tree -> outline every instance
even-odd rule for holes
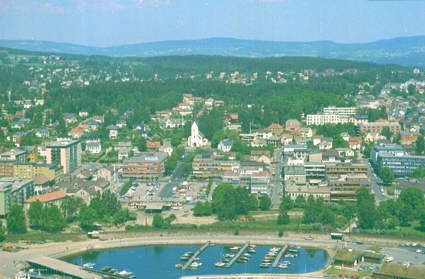
[[[47,205],[43,207],[42,214],[42,220],[41,229],[48,232],[57,232],[61,231],[65,228],[66,224],[66,222],[60,210],[56,205],[48,206]]]
[[[26,233],[27,229],[26,218],[25,214],[21,206],[14,204],[10,209],[6,221],[7,219],[7,228],[9,233],[14,234],[21,234]]]
[[[394,179],[394,177],[391,171],[388,167],[383,167],[380,172],[380,177],[385,185],[391,185]]]
[[[381,135],[385,136],[387,140],[391,139],[392,135],[393,137],[393,131],[392,133],[389,127],[384,127],[381,132]]]
[[[204,216],[204,206],[202,202],[201,201],[197,201],[194,207],[193,214],[195,216]]]
[[[71,222],[78,218],[78,211],[80,207],[84,204],[83,200],[79,197],[73,196],[66,196],[62,201],[60,207],[61,210],[64,217],[66,221]]]
[[[2,242],[6,239],[5,234],[5,229],[3,228],[3,224],[1,220],[0,221],[0,242]]]
[[[153,228],[160,229],[164,227],[164,220],[163,216],[162,216],[159,214],[155,214],[153,218],[152,225]]]
[[[29,208],[27,212],[27,215],[30,226],[34,229],[39,229],[41,226],[43,222],[42,213],[43,209],[43,205],[41,201],[37,200],[37,201],[31,203]]]
[[[419,168],[421,167],[414,169],[413,173],[413,177],[416,178],[421,178],[425,177],[425,168]]]
[[[84,205],[80,208],[79,216],[78,220],[79,218],[80,227],[84,230],[88,231],[92,229],[94,225],[94,224],[99,218],[97,214],[96,210],[88,206]]]
[[[212,207],[209,201],[205,201],[203,206],[204,212],[204,216],[208,216],[212,215]]]
[[[116,212],[113,217],[113,220],[114,224],[123,224],[129,220],[130,218],[130,210],[129,212],[128,208],[124,208],[126,209],[121,209]]]
[[[236,214],[239,215],[247,214],[249,209],[249,195],[248,190],[244,187],[237,186],[239,187],[235,188],[235,196],[236,210]]]
[[[173,135],[171,139],[171,144],[174,148],[178,146],[182,141],[182,133],[177,133],[173,134]]]
[[[318,215],[316,209],[316,202],[313,196],[311,195],[308,196],[304,212],[303,223],[307,224],[311,224],[315,223],[318,218]]]
[[[258,210],[258,200],[256,196],[251,194],[249,198],[249,210]]]
[[[224,183],[218,185],[215,189],[212,195],[212,206],[213,210],[217,215],[219,220],[231,220],[235,219],[237,215],[236,210],[236,205],[235,190],[233,186],[229,184]]]
[[[419,220],[419,222],[423,230],[424,229],[425,231],[425,211],[421,212]]]
[[[358,227],[362,229],[373,229],[375,225],[375,219],[376,221],[375,214],[376,209],[374,203],[366,200],[363,200],[360,204],[359,202],[358,211],[358,216],[357,214],[358,222]]]
[[[413,218],[418,219],[425,206],[425,199],[422,192],[419,188],[410,187],[405,189],[401,191],[399,198],[399,200],[403,205],[407,205],[411,206],[412,210]]]
[[[285,196],[282,200],[281,204],[280,205],[280,209],[290,210],[294,207],[294,203],[291,198],[291,197],[287,195],[288,196]]]
[[[286,225],[290,223],[290,218],[287,212],[283,207],[282,209],[280,209],[277,219],[277,225]]]
[[[259,202],[259,208],[264,211],[267,210],[269,210],[271,206],[272,202],[269,196],[268,195],[264,195],[260,197]]]
[[[306,201],[305,197],[302,195],[298,195],[295,200],[295,206],[298,208],[303,208],[305,207]]]
[[[400,226],[406,227],[409,226],[410,221],[414,220],[413,219],[413,209],[411,205],[409,204],[404,204],[400,209],[398,213],[397,217],[400,222]]]
[[[319,217],[320,222],[324,225],[328,225],[331,227],[335,227],[336,223],[336,217],[335,215],[330,208],[326,207],[322,212]]]
[[[423,136],[419,136],[416,141],[415,145],[416,149],[416,153],[420,155],[421,153],[422,155],[425,149],[425,145],[424,138]]]

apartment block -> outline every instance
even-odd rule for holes
[[[55,164],[59,166],[63,167],[64,174],[67,174],[77,169],[81,164],[81,156],[82,152],[81,148],[81,144],[79,140],[66,140],[62,141],[52,142],[46,145],[46,160],[47,164]]]
[[[363,124],[358,125],[360,133],[368,133],[366,132],[375,133],[381,133],[384,128],[388,127],[391,132],[395,134],[400,132],[401,128],[400,124],[397,122],[380,121],[380,122],[363,123]]]
[[[2,177],[0,180],[0,217],[5,218],[13,204],[17,204],[23,208],[26,200],[30,197],[34,195],[34,180],[26,180],[18,179],[11,177]]]
[[[18,163],[15,163],[13,167],[13,176],[23,179],[33,179],[39,175],[43,175],[53,183],[53,184],[62,181],[64,176],[63,171],[63,167],[59,167],[55,164],[40,164],[28,162],[22,162]]]
[[[0,155],[0,176],[3,177],[12,177],[13,175],[13,167],[14,163],[25,162],[27,161],[27,153],[29,153],[25,150],[17,149],[12,149],[8,151],[1,154]]]
[[[216,160],[214,154],[199,154],[195,156],[192,165],[192,176],[201,178],[214,177],[222,177],[226,171],[233,171],[239,169],[240,163],[233,161]]]
[[[341,199],[348,201],[357,201],[357,195],[356,190],[362,187],[366,187],[370,190],[372,183],[367,175],[360,173],[352,174],[342,175],[335,177],[328,177],[328,185],[330,189],[330,201],[338,201]]]
[[[353,174],[357,174],[368,175],[368,167],[366,164],[360,163],[349,163],[333,162],[329,162],[331,163],[326,163],[326,176],[329,177],[338,177],[342,175]]]

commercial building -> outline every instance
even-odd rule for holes
[[[363,187],[371,188],[372,184],[369,178],[366,174],[356,173],[358,174],[353,174],[341,175],[337,177],[328,177],[328,185],[331,191],[330,196],[330,201],[338,201],[341,199],[348,201],[357,201],[357,195],[356,190]]]
[[[46,160],[47,164],[55,164],[59,166],[63,167],[64,174],[67,174],[77,169],[81,164],[81,155],[82,151],[81,148],[81,144],[79,140],[63,140],[65,141],[50,142],[46,147]]]
[[[26,162],[21,162],[19,163],[15,163],[13,167],[13,176],[23,179],[33,179],[40,175],[44,175],[48,179],[50,180],[52,184],[62,181],[64,176],[63,171],[63,167],[59,167],[55,164],[41,164]]]
[[[400,156],[392,154],[386,153],[381,153],[383,154],[378,154],[376,166],[379,172],[383,167],[388,167],[393,175],[396,177],[409,177],[413,176],[413,173],[416,168],[425,168],[425,156],[411,155],[406,155]]]
[[[168,154],[164,152],[144,152],[142,153],[138,153],[133,157],[129,159],[124,161],[122,168],[122,177],[143,178],[162,178],[164,171],[165,171],[164,164],[168,156]]]
[[[267,171],[260,171],[248,173],[244,173],[233,171],[225,171],[222,176],[222,182],[230,184],[236,187],[239,186],[246,187],[251,194],[258,194],[262,193],[263,194],[267,193],[269,185],[269,176]]]
[[[381,121],[379,122],[363,123],[359,125],[358,126],[358,130],[362,133],[368,133],[366,132],[375,133],[381,133],[384,128],[388,127],[391,132],[395,134],[399,133],[401,129],[400,123],[396,122]]]
[[[367,176],[368,174],[368,167],[366,164],[360,163],[354,163],[346,162],[348,163],[336,162],[329,162],[327,163],[326,164],[326,176],[329,177],[337,177],[342,175],[351,174],[363,174]]]
[[[205,154],[200,154],[196,155],[193,161],[192,166],[192,176],[201,178],[214,177],[222,177],[226,171],[233,171],[239,169],[240,163],[233,161],[220,160],[216,160],[214,155],[210,153]]]

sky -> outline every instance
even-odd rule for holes
[[[208,1],[198,0],[0,0],[0,40],[40,40],[100,47],[172,40],[193,40],[217,37],[294,42],[305,42],[323,40],[329,40],[339,43],[358,43],[409,36],[425,35],[425,0],[212,0]]]

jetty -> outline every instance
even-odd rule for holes
[[[280,261],[280,260],[282,257],[284,253],[288,247],[288,245],[286,245],[283,247],[282,248],[276,257],[272,265],[273,268],[276,268]]]
[[[227,265],[226,267],[228,268],[232,266],[235,261],[242,255],[248,246],[249,246],[250,242],[248,241],[237,253],[230,261]]]
[[[89,272],[80,266],[75,265],[68,263],[55,259],[44,256],[42,256],[35,258],[31,259],[27,259],[26,262],[33,267],[44,269],[48,269],[56,271],[57,274],[64,276],[68,276],[72,278],[84,279],[85,278],[102,278],[101,276],[97,276],[91,272]]]
[[[182,268],[184,270],[186,270],[192,263],[195,259],[196,258],[209,246],[210,246],[210,241],[209,241],[203,246],[194,254],[192,256]]]

